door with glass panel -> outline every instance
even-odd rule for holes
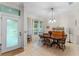
[[[33,25],[33,33],[34,39],[38,39],[40,37],[38,37],[40,33],[41,35],[43,32],[43,25],[44,27],[43,22],[44,21],[34,20]]]
[[[18,18],[10,17],[4,17],[3,19],[3,23],[6,23],[2,25],[4,26],[3,32],[4,30],[3,37],[4,35],[3,41],[4,39],[3,44],[3,48],[2,46],[3,50],[2,48],[3,51],[1,52],[6,52],[12,50],[13,50],[20,47],[20,41],[19,28],[19,22]]]

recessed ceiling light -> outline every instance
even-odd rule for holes
[[[72,5],[74,3],[72,2],[68,2],[69,5]]]

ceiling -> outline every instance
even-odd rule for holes
[[[72,8],[73,9],[72,7],[79,7],[79,3],[78,2],[73,2],[73,3],[69,4],[69,2],[4,2],[4,3],[2,3],[3,4],[12,6],[11,5],[15,7],[17,7],[23,5],[23,3],[24,3],[24,7],[27,15],[32,15],[33,16],[49,17],[51,15],[51,8],[54,8],[54,14],[56,16],[66,12],[66,11],[70,10]],[[1,3],[0,4],[1,4]]]
[[[76,6],[76,4],[79,4],[75,2],[70,4],[67,2],[27,2],[23,4],[25,4],[26,11],[28,15],[34,15],[38,16],[49,17],[51,12],[50,8],[54,8],[54,14],[56,15],[61,14],[67,11],[67,9],[68,11],[71,6]]]

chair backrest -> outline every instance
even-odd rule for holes
[[[57,28],[52,28],[53,31],[64,31],[64,27],[55,27]]]
[[[52,32],[53,31],[48,31],[48,33],[51,37]]]
[[[64,38],[64,31],[52,31],[52,37],[58,38],[62,38],[60,39]]]

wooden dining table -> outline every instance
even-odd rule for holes
[[[49,46],[52,47],[52,45],[56,44],[59,48],[63,49],[65,48],[61,48],[60,44],[64,45],[65,44],[65,40],[67,35],[64,35],[64,37],[60,37],[62,36],[58,37],[47,35],[42,35],[40,36],[44,39],[44,43],[45,45],[46,41],[49,41],[50,44]],[[51,44],[50,42],[51,40],[52,42]]]

